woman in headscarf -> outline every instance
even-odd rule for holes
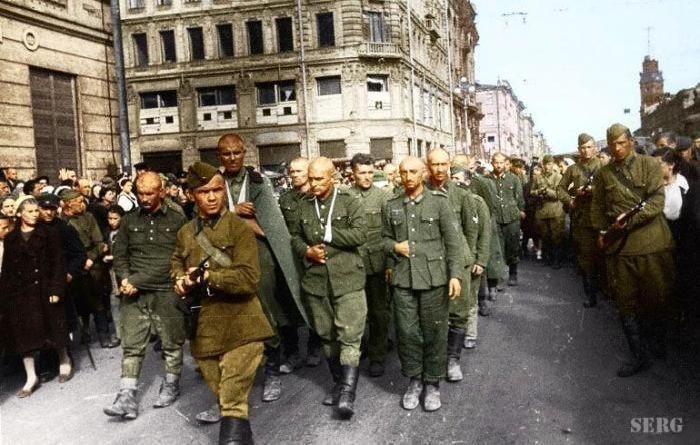
[[[133,190],[133,181],[129,177],[121,178],[118,183],[121,189],[121,191],[117,198],[117,204],[127,213],[138,207],[138,202],[136,197],[132,190]]]
[[[17,223],[14,230],[5,237],[0,281],[0,298],[5,316],[3,324],[7,332],[9,347],[22,357],[27,379],[25,384],[18,394],[20,398],[28,397],[39,387],[40,381],[36,375],[34,353],[42,349],[53,348],[59,353],[59,382],[64,383],[72,378],[73,368],[67,350],[69,340],[64,303],[66,280],[66,272],[61,240],[59,232],[53,228],[39,223],[39,209],[37,201],[31,197],[21,198],[17,208]]]

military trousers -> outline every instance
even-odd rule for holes
[[[357,367],[360,361],[361,352],[360,351],[361,339],[364,332],[367,315],[367,304],[364,289],[337,296],[330,294],[325,296],[321,296],[305,293],[306,302],[311,314],[315,331],[323,341],[324,354],[328,357],[339,357],[341,365]]]
[[[367,352],[370,361],[383,362],[387,353],[388,345],[388,334],[391,315],[387,285],[383,273],[367,275],[366,280],[365,290],[367,310],[367,323],[369,330],[369,338],[367,344]]]
[[[478,295],[483,273],[480,275],[471,275],[471,279],[469,289],[469,307],[467,320],[466,335],[469,338],[476,339],[478,336]]]
[[[445,377],[447,364],[447,345],[448,331],[449,301],[446,285],[426,290],[415,290],[406,288],[394,287],[393,292],[394,311],[398,345],[398,350],[402,372],[406,377],[417,377],[428,383],[434,383]]]
[[[560,246],[566,235],[565,224],[565,219],[563,215],[559,217],[549,218],[536,218],[536,225],[539,236],[543,242],[551,246]]]
[[[589,277],[594,276],[603,266],[602,261],[602,257],[597,246],[598,231],[593,228],[574,225],[573,230],[573,237],[576,250],[577,262],[579,267],[584,274]]]
[[[257,370],[262,360],[264,346],[263,342],[252,342],[235,348],[219,356],[205,357],[196,359],[203,377],[208,386],[217,398],[222,415],[242,419],[249,419],[249,397],[254,381]]]
[[[121,345],[123,350],[122,369],[122,377],[138,379],[152,329],[160,338],[162,342],[166,373],[180,375],[183,361],[183,352],[182,347],[186,338],[185,323],[183,313],[175,307],[179,297],[171,290],[140,290],[136,295],[128,297],[122,297],[120,303],[120,322]]]
[[[630,256],[615,255],[606,257],[607,285],[614,299],[621,316],[634,316],[661,315],[670,309],[670,298],[673,291],[675,279],[675,264],[672,250],[668,250],[651,254]]]
[[[493,218],[491,221],[491,229],[490,254],[489,261],[486,268],[486,274],[489,279],[498,280],[505,278],[505,264],[501,242],[501,236],[499,224]]]
[[[520,220],[516,220],[506,224],[498,224],[499,228],[499,236],[503,255],[506,265],[518,264],[519,260],[520,254]]]
[[[470,295],[471,273],[471,265],[464,270],[464,278],[461,284],[462,286],[460,296],[452,300],[449,300],[449,326],[460,329],[466,329],[468,321],[471,301]]]

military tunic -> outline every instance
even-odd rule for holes
[[[307,306],[310,310],[315,330],[323,340],[324,352],[328,358],[340,357],[341,365],[359,367],[361,338],[364,331],[367,312],[364,290],[366,279],[365,265],[358,249],[367,242],[367,228],[363,207],[359,200],[346,190],[334,188],[326,199],[309,198],[299,203],[299,216],[291,232],[293,251],[303,264],[301,284]],[[306,257],[307,247],[324,243],[326,256],[325,264],[311,263]],[[325,228],[330,219],[332,239],[328,242],[324,242]],[[330,212],[334,194],[335,199],[332,215]]]
[[[299,202],[309,196],[305,193],[299,192],[298,190],[291,188],[281,193],[278,202],[288,228],[291,229],[295,225],[299,210]]]
[[[390,196],[389,192],[373,186],[366,190],[354,186],[349,189],[350,193],[357,197],[362,204],[365,216],[367,228],[367,242],[359,248],[364,264],[366,275],[365,291],[367,303],[367,322],[369,329],[369,339],[367,343],[367,350],[370,361],[383,362],[388,348],[388,341],[389,325],[391,316],[390,305],[385,277],[386,260],[382,245],[382,214],[383,208]]]
[[[153,212],[137,209],[123,217],[113,247],[113,268],[118,284],[125,278],[139,291],[136,295],[122,297],[120,301],[120,329],[123,352],[122,367],[122,377],[139,378],[152,327],[162,340],[166,371],[171,374],[179,375],[182,368],[182,346],[185,340],[184,316],[176,307],[178,297],[173,290],[174,284],[170,277],[170,259],[175,249],[176,235],[185,222],[184,216],[162,204],[159,209]]]
[[[248,418],[248,398],[256,372],[263,355],[263,340],[274,335],[257,295],[260,274],[255,236],[246,223],[233,213],[223,210],[219,217],[207,222],[197,218],[184,225],[177,234],[177,244],[171,262],[170,276],[174,278],[182,276],[191,267],[197,267],[207,255],[195,238],[195,232],[201,228],[214,247],[218,248],[232,260],[232,265],[227,269],[210,259],[207,282],[213,294],[203,300],[195,339],[192,343],[192,355],[196,358],[206,382],[219,401],[222,415],[243,418]]]
[[[489,260],[486,266],[486,273],[483,278],[487,277],[492,280],[496,281],[504,278],[505,264],[500,238],[500,228],[494,216],[496,212],[495,206],[497,198],[495,184],[489,179],[474,172],[472,176],[469,188],[474,194],[482,198],[488,210],[490,218],[491,233],[489,251]]]
[[[551,173],[544,173],[538,177],[534,178],[531,190],[531,194],[540,198],[535,213],[536,225],[538,233],[540,237],[547,246],[559,246],[564,238],[565,234],[565,216],[563,208],[557,194],[557,188],[561,180],[561,175],[555,171]]]
[[[500,177],[492,174],[487,178],[492,180],[496,188],[496,200],[493,207],[492,217],[498,225],[500,233],[500,240],[503,253],[506,264],[510,265],[519,263],[520,235],[520,212],[525,210],[522,186],[519,179],[513,174],[509,172],[505,172]]]
[[[464,248],[455,217],[446,194],[440,191],[426,190],[415,199],[408,198],[405,193],[389,200],[385,207],[382,233],[384,249],[392,272],[391,282],[393,293],[399,355],[403,374],[409,377],[422,377],[425,382],[435,383],[445,376],[447,364],[447,344],[449,313],[449,301],[446,286],[449,279],[456,278],[462,280],[464,273]],[[408,240],[409,248],[409,257],[398,256],[394,251],[394,245]]]
[[[628,316],[664,310],[672,289],[675,273],[672,235],[663,215],[663,210],[665,194],[660,165],[654,158],[631,152],[621,163],[612,162],[601,168],[595,177],[591,207],[591,225],[599,231],[605,231],[620,214],[628,211],[643,199],[647,199],[647,204],[642,211],[630,220],[627,227],[626,235],[613,244],[605,253],[608,284],[622,316]],[[628,179],[621,181],[618,176]]]

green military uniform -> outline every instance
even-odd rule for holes
[[[596,156],[585,162],[578,162],[566,170],[560,182],[557,190],[559,198],[564,205],[570,209],[570,217],[576,251],[578,265],[583,275],[584,291],[590,300],[589,304],[595,301],[595,294],[599,281],[596,277],[599,271],[603,266],[600,261],[601,257],[596,246],[598,231],[591,223],[591,191],[584,195],[577,195],[578,190],[588,187],[592,187],[592,180],[602,165]]]
[[[496,212],[496,208],[497,194],[494,182],[487,178],[474,172],[471,177],[469,188],[472,192],[482,198],[488,208],[490,219],[491,231],[489,251],[489,260],[486,269],[486,273],[481,276],[482,285],[486,286],[485,282],[487,279],[493,283],[493,287],[497,281],[504,278],[505,264],[501,242],[501,237],[499,225],[493,216]]]
[[[365,216],[367,231],[367,242],[358,249],[363,260],[366,276],[365,292],[367,303],[367,322],[369,329],[369,339],[367,345],[369,361],[383,363],[388,347],[388,338],[390,318],[390,305],[385,278],[386,259],[383,251],[381,234],[382,226],[382,210],[389,197],[388,192],[373,186],[366,190],[354,186],[349,189],[350,193],[357,197],[362,204]]]
[[[504,174],[498,177],[493,174],[488,176],[496,187],[496,199],[492,208],[492,218],[498,224],[500,235],[501,249],[503,253],[506,264],[510,266],[519,263],[520,231],[520,212],[525,210],[522,186],[519,179],[513,174],[509,172],[504,172]]]
[[[553,261],[556,266],[561,266],[562,256],[561,245],[565,235],[565,215],[562,204],[559,199],[557,193],[557,189],[562,177],[556,170],[549,173],[544,172],[539,176],[534,178],[530,193],[539,198],[537,207],[535,211],[535,216],[537,231],[543,243],[543,248],[547,261]],[[547,162],[547,156],[544,161]]]
[[[399,355],[403,374],[409,377],[422,378],[424,382],[434,384],[445,376],[447,361],[447,344],[449,313],[448,295],[446,289],[449,279],[456,278],[462,280],[464,273],[464,246],[447,195],[440,191],[425,190],[420,196],[413,200],[402,194],[389,200],[384,211],[382,233],[384,250],[387,255],[389,266],[392,270],[391,285],[393,289],[394,306]],[[410,257],[397,256],[394,250],[395,243],[409,241]]]
[[[170,260],[174,250],[177,232],[185,222],[185,217],[165,205],[161,205],[159,209],[154,212],[138,209],[124,216],[115,240],[113,250],[113,265],[117,283],[126,278],[139,292],[135,295],[122,297],[120,303],[120,329],[123,352],[122,367],[122,378],[138,379],[152,328],[158,334],[162,341],[166,372],[176,376],[180,375],[182,367],[182,346],[185,340],[184,316],[176,307],[178,298],[173,291],[173,282],[170,278]]]
[[[339,360],[341,366],[358,367],[360,358],[360,341],[365,328],[367,309],[364,292],[366,271],[359,249],[367,240],[367,228],[364,211],[359,200],[346,190],[335,188],[325,201],[312,197],[299,203],[299,215],[295,225],[291,231],[293,251],[303,264],[301,284],[307,306],[310,310],[314,328],[323,341],[325,354],[331,361]],[[307,247],[324,243],[326,254],[326,264],[311,264],[306,257]],[[331,224],[331,239],[324,242],[326,227]]]
[[[293,188],[289,188],[280,194],[278,202],[288,228],[291,229],[296,224],[296,220],[298,217],[299,202],[308,197],[308,195]]]
[[[658,311],[668,302],[674,280],[673,240],[663,214],[664,199],[665,195],[659,163],[654,158],[631,153],[619,164],[613,161],[600,169],[594,180],[590,222],[593,227],[600,231],[608,229],[616,217],[632,208],[643,199],[647,199],[646,207],[629,222],[627,236],[613,244],[605,253],[609,287],[623,316]],[[620,176],[628,179],[621,181]]]
[[[229,267],[225,267],[212,260],[207,261],[209,275],[207,282],[213,294],[203,300],[195,338],[192,344],[192,355],[196,358],[206,383],[217,397],[222,416],[243,419],[248,419],[248,398],[258,366],[263,356],[263,340],[274,335],[257,295],[260,274],[255,237],[251,229],[236,215],[224,209],[218,217],[208,220],[197,217],[182,227],[177,235],[177,245],[171,261],[171,277],[181,277],[189,268],[198,266],[208,255],[196,239],[194,234],[201,230],[212,245],[233,261]],[[217,171],[212,172],[195,164],[190,170],[202,171],[205,185]]]

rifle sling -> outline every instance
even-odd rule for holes
[[[219,249],[212,245],[211,241],[205,236],[204,230],[200,230],[195,236],[195,239],[199,245],[208,256],[216,263],[221,267],[226,268],[230,268],[233,263],[232,262],[229,256]]]

